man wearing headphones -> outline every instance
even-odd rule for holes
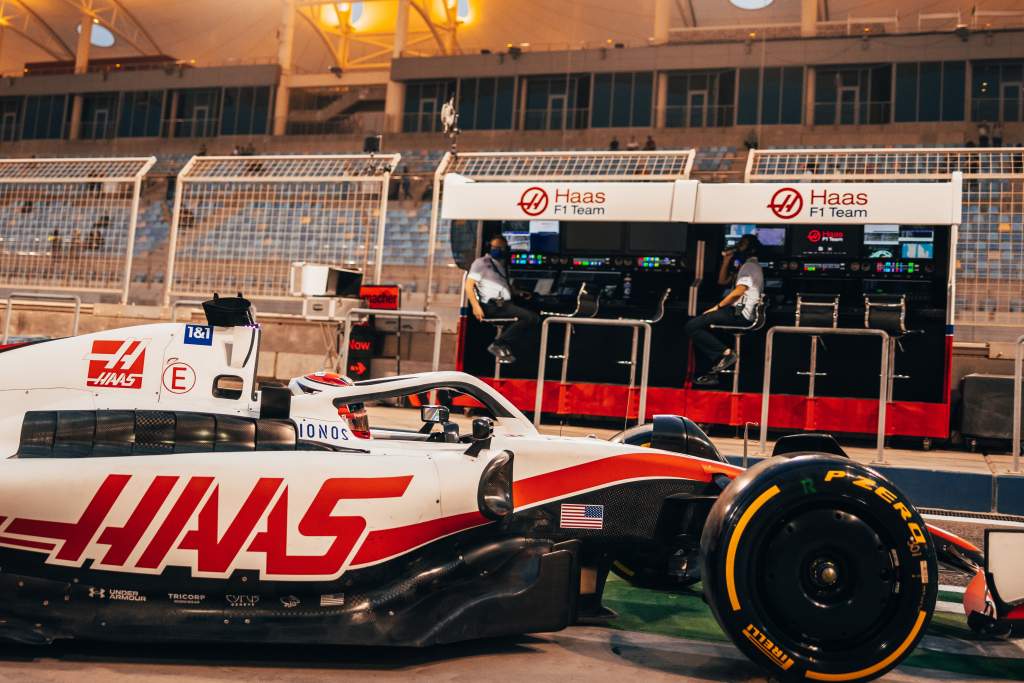
[[[697,385],[713,385],[718,383],[718,375],[734,366],[737,361],[734,353],[709,328],[711,324],[738,326],[749,324],[754,318],[756,308],[764,288],[763,271],[757,259],[760,243],[756,235],[750,234],[740,238],[734,250],[726,250],[723,254],[724,262],[721,272],[725,273],[729,263],[735,263],[739,266],[734,287],[728,292],[722,300],[699,316],[686,323],[684,331],[694,344],[698,352],[713,364],[709,372],[695,380]]]

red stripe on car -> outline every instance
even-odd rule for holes
[[[490,522],[480,512],[474,511],[395,528],[376,530],[370,532],[353,560],[352,565],[368,564],[399,555],[448,535],[486,524]]]
[[[517,510],[527,505],[547,500],[567,497],[583,490],[615,484],[625,480],[645,478],[687,479],[710,483],[712,475],[719,473],[734,477],[741,473],[741,469],[718,463],[656,453],[636,453],[612,457],[526,478],[513,484],[513,499]],[[475,511],[394,528],[371,531],[351,563],[353,567],[377,562],[399,555],[448,535],[486,524],[488,520]]]
[[[577,492],[631,479],[652,478],[687,479],[707,483],[717,472],[733,478],[743,470],[725,464],[657,453],[631,453],[598,460],[527,478],[514,482],[513,499],[517,509],[537,502],[559,498]]]

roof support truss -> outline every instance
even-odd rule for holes
[[[37,13],[20,0],[0,0],[0,28],[10,31],[19,35],[30,42],[56,60],[74,59],[74,53],[50,25],[45,22]]]
[[[142,55],[151,55],[162,54],[162,51],[145,27],[126,9],[120,0],[64,0],[65,3],[97,22]]]

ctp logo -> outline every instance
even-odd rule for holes
[[[770,202],[767,206],[773,213],[777,217],[784,220],[788,220],[797,216],[801,211],[803,207],[803,199],[801,194],[795,188],[785,187],[776,191],[773,195]]]
[[[526,189],[522,194],[520,199],[518,205],[525,214],[529,216],[536,216],[541,214],[547,209],[549,202],[549,198],[547,192],[541,187],[535,186]]]
[[[819,243],[821,241],[822,237],[821,231],[817,229],[811,229],[807,234],[807,239],[810,243],[815,244]]]

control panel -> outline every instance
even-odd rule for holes
[[[937,309],[945,306],[949,235],[948,229],[929,226],[870,225],[826,226],[802,225],[784,226],[730,225],[723,228],[723,249],[730,249],[746,234],[756,234],[760,243],[759,260],[765,274],[765,293],[771,300],[776,311],[790,309],[799,293],[839,294],[841,309],[859,315],[852,310],[862,306],[864,294],[903,294],[916,308]],[[719,295],[709,292],[709,298]]]

